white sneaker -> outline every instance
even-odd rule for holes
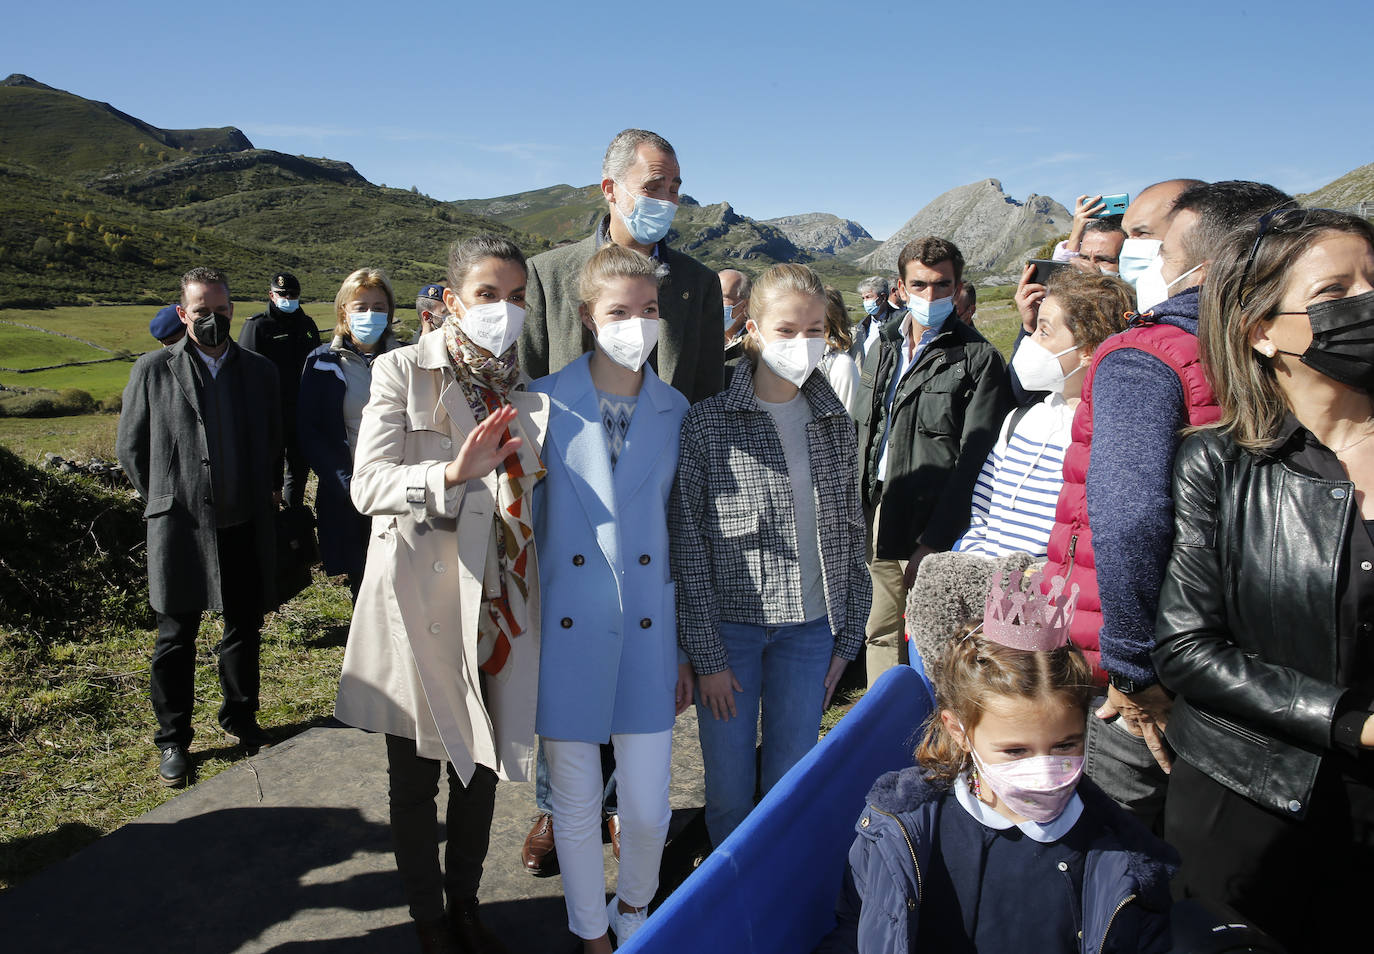
[[[643,926],[647,919],[647,907],[643,908],[636,912],[624,913],[619,910],[619,896],[613,896],[607,907],[607,914],[610,931],[615,934],[617,946],[622,946],[628,943],[633,934]]]

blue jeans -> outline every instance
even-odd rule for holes
[[[751,811],[758,782],[755,751],[758,727],[762,711],[761,789],[764,794],[817,743],[825,691],[824,680],[835,645],[826,616],[805,623],[773,627],[721,622],[720,633],[731,671],[743,689],[735,695],[736,717],[717,721],[697,693],[697,712],[705,775],[706,822],[712,843],[719,846]]]

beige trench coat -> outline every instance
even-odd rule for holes
[[[365,573],[350,629],[334,713],[341,721],[361,728],[415,739],[420,757],[448,760],[466,785],[477,764],[487,765],[505,779],[522,780],[532,776],[540,617],[537,558],[529,561],[529,624],[526,632],[515,639],[502,677],[489,677],[478,669],[476,646],[483,577],[496,503],[495,473],[446,491],[442,472],[476,422],[452,371],[442,334],[431,334],[413,346],[380,355],[373,364],[371,397],[362,415],[350,494],[358,510],[373,517]],[[530,448],[541,452],[548,415],[547,397],[522,390],[510,393]]]

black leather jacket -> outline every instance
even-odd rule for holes
[[[1297,819],[1305,817],[1322,758],[1332,751],[1332,723],[1344,689],[1337,684],[1338,582],[1350,527],[1357,514],[1352,483],[1319,478],[1297,470],[1278,457],[1249,453],[1221,433],[1209,431],[1190,436],[1181,447],[1174,466],[1175,540],[1160,599],[1153,659],[1162,683],[1178,694],[1168,725],[1168,740],[1181,756],[1214,779],[1261,805]]]

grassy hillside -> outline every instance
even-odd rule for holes
[[[485,230],[507,235],[532,254],[550,244],[499,222],[477,217],[417,193],[372,185],[347,163],[257,150],[236,129],[160,130],[114,108],[13,76],[0,87],[0,213],[6,225],[0,243],[0,307],[97,302],[162,302],[175,295],[178,276],[195,263],[224,267],[235,286],[260,295],[269,275],[280,268],[297,273],[307,298],[332,298],[342,277],[359,266],[384,267],[392,277],[400,300],[444,274],[448,246],[455,240]]]
[[[1363,203],[1371,209],[1367,214],[1374,214],[1374,163],[1357,168],[1315,191],[1298,197],[1304,206],[1314,208],[1356,209]]]
[[[460,200],[449,203],[457,212],[493,218],[515,229],[539,235],[554,243],[566,240],[580,240],[588,235],[605,212],[606,204],[598,185],[579,187],[560,185],[489,199]]]

